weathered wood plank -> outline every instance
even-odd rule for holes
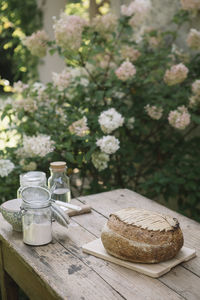
[[[93,300],[95,294],[95,299],[103,299],[107,300],[116,299],[124,299],[120,295],[95,272],[75,255],[65,249],[62,245],[57,242],[52,243],[46,246],[38,247],[33,247],[23,244],[22,239],[22,235],[13,231],[0,215],[0,221],[1,225],[0,230],[1,239],[5,248],[3,249],[4,265],[5,269],[13,278],[31,299],[39,299],[43,300],[50,299],[82,299]],[[69,241],[69,237],[65,234],[65,238]],[[68,230],[64,228],[64,229],[67,234]]]
[[[77,223],[71,222],[68,232],[66,232],[64,228],[54,223],[54,234],[57,240],[69,251],[73,253],[97,273],[119,293],[124,296],[126,300],[139,299],[137,300],[146,299],[158,300],[162,299],[164,300],[173,299],[184,299],[180,296],[157,280],[150,278],[138,273],[116,265],[86,254],[82,252],[81,247],[84,244],[96,238],[90,231],[95,230],[95,220],[97,220],[98,224],[102,223],[104,225],[106,218],[93,211],[92,213],[88,214],[88,218],[85,219],[83,215],[71,218],[82,225],[77,227]],[[84,230],[85,224],[87,224],[89,231]],[[79,203],[73,199],[73,203]]]
[[[185,241],[184,242],[185,246],[196,249],[197,257],[189,262],[183,263],[183,266],[194,273],[198,276],[200,276],[200,224],[186,217],[163,206],[132,191],[126,189],[122,189],[105,193],[97,194],[79,198],[80,201],[92,206],[98,212],[106,217],[108,217],[110,213],[118,210],[122,208],[125,208],[133,206],[139,208],[143,208],[153,210],[172,215],[178,219],[180,223],[184,236]],[[98,230],[96,226],[96,230],[95,234],[98,235]],[[99,225],[99,233],[101,229]]]
[[[86,203],[90,205],[98,212],[100,216],[108,217],[111,212],[116,211],[122,208],[133,206],[153,210],[159,211],[177,217],[181,224],[185,239],[185,243],[188,247],[195,248],[200,255],[200,224],[166,208],[154,202],[135,193],[128,190],[119,190],[112,192],[89,196],[80,198],[80,201]],[[188,277],[187,281],[184,281],[184,290],[181,289],[182,285],[177,278],[176,283],[176,289],[174,289],[174,276],[169,274],[173,274],[172,271],[168,274],[162,277],[162,282],[172,289],[176,291],[185,298],[185,295],[192,293],[195,300],[196,294],[200,293],[200,280],[199,276],[200,272],[199,265],[200,267],[199,256],[187,262],[178,267],[178,270],[182,270],[181,273],[187,273]],[[86,227],[91,233],[93,229],[89,226],[87,221],[87,224],[82,223],[81,225]],[[95,235],[99,235],[101,230],[103,223],[102,226],[97,229],[95,227]],[[97,222],[97,225],[100,225],[100,222]],[[192,272],[187,271],[186,268],[191,271]],[[195,289],[195,293],[191,292]],[[165,276],[168,278],[165,281]],[[80,219],[78,222],[80,223]],[[195,274],[191,273],[194,272]]]
[[[1,299],[6,300],[17,300],[18,298],[18,292],[19,288],[15,281],[5,272],[4,267],[3,258],[3,254],[2,243],[0,243],[0,281],[1,297],[2,295]]]
[[[182,226],[182,220],[184,221],[183,228],[187,246],[192,247],[191,244],[187,244],[188,241],[199,248],[199,224],[173,212],[157,204],[156,203],[128,190],[119,190],[106,193],[79,198],[81,202],[85,201],[95,209],[92,213],[73,217],[73,219],[68,230],[57,224],[53,224],[54,234],[56,239],[54,243],[41,247],[31,247],[23,244],[21,234],[12,231],[10,226],[0,217],[0,236],[3,242],[6,247],[3,254],[6,260],[6,268],[8,272],[14,274],[16,282],[20,281],[20,285],[24,287],[25,292],[31,287],[34,291],[34,282],[40,281],[45,291],[49,289],[49,294],[53,297],[39,299],[49,299],[85,299],[90,300],[107,299],[111,300],[120,299],[146,299],[151,300],[170,299],[184,299],[191,296],[195,299],[196,295],[200,293],[199,289],[200,285],[199,278],[181,266],[175,269],[168,274],[160,278],[160,281],[143,275],[138,273],[83,253],[80,248],[83,244],[92,240],[100,236],[101,229],[109,214],[124,207],[135,206],[164,212],[177,216]],[[21,277],[22,266],[25,266],[26,271],[24,277]],[[194,273],[199,273],[199,268],[193,264]],[[28,294],[31,299],[36,299],[36,295],[32,296],[30,290]],[[179,284],[179,272],[184,284]],[[184,266],[191,268],[191,261]],[[176,276],[172,272],[178,270]],[[72,202],[81,203],[74,199]],[[187,272],[187,281],[184,277]],[[30,279],[29,274],[32,274]],[[57,298],[52,298],[56,295]]]
[[[178,266],[175,268],[169,273],[160,278],[159,280],[180,294],[186,299],[191,300],[199,300],[200,298],[200,282],[199,277],[193,274],[189,271],[185,269],[180,266]]]

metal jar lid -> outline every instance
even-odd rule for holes
[[[23,202],[22,204],[23,208],[44,208],[50,206],[51,206],[52,214],[53,218],[61,225],[67,227],[70,222],[70,220],[69,216],[62,211],[62,209],[52,201],[51,200],[51,193],[45,188],[37,186],[32,186],[23,188],[21,193]]]

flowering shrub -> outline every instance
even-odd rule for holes
[[[200,196],[199,188],[200,168],[199,152],[200,138],[197,130],[200,123],[200,58],[199,53],[194,52],[182,53],[174,44],[177,32],[164,32],[148,29],[136,42],[135,35],[137,29],[148,15],[150,8],[149,1],[134,0],[129,6],[122,6],[119,20],[111,14],[96,17],[90,24],[85,20],[77,16],[68,16],[64,14],[54,24],[55,41],[46,41],[41,47],[41,35],[35,33],[26,39],[26,44],[32,53],[36,48],[35,54],[41,57],[48,46],[51,53],[57,51],[65,58],[66,64],[60,74],[52,73],[52,81],[45,85],[37,82],[25,85],[20,82],[14,84],[14,98],[5,101],[2,117],[10,116],[10,126],[15,128],[20,136],[19,146],[2,150],[2,159],[7,158],[11,159],[15,165],[15,169],[8,168],[9,177],[15,178],[22,171],[37,169],[47,172],[50,160],[66,160],[71,171],[78,168],[81,180],[87,177],[90,186],[83,192],[88,193],[110,190],[112,188],[131,188],[150,197],[168,200],[177,198],[179,209],[197,218],[200,211],[198,200]],[[199,9],[198,0],[193,1],[180,1],[184,9],[174,17],[178,30],[182,23],[193,15],[193,11]],[[192,28],[185,44],[197,49],[199,45],[197,33]],[[0,174],[7,173],[0,166]]]

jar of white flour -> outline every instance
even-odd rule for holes
[[[42,187],[37,187],[31,186],[33,187],[26,187],[22,190],[21,194],[22,198],[22,208],[21,206],[22,214],[23,240],[23,242],[29,245],[36,246],[44,245],[50,243],[52,239],[52,231],[51,216],[52,212],[51,207],[51,196],[50,192],[46,189]]]

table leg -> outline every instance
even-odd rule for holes
[[[15,282],[4,269],[3,259],[2,250],[2,243],[0,243],[0,283],[2,300],[18,300],[18,286]]]

